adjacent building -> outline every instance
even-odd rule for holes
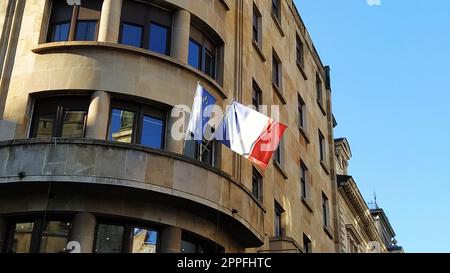
[[[81,0],[79,7],[66,0],[5,0],[0,4],[0,251],[17,253],[35,252],[50,253],[71,251],[74,242],[79,243],[80,251],[88,253],[123,252],[142,253],[165,252],[338,252],[349,244],[342,242],[341,178],[336,171],[330,76],[330,69],[323,65],[293,2],[289,0],[252,1],[242,0],[159,0]],[[198,82],[212,94],[223,109],[234,99],[275,117],[289,127],[271,165],[264,171],[214,141],[193,142],[173,137],[173,129],[187,117],[179,105],[191,106]],[[366,231],[355,225],[356,233],[367,241],[374,239],[372,226]]]

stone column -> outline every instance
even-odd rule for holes
[[[6,222],[4,218],[5,217],[0,216],[0,253],[2,253],[3,248],[6,238]]]
[[[103,42],[107,42],[118,43],[119,36],[121,15],[122,5],[122,0],[104,0],[102,8],[99,28],[98,41]]]
[[[178,10],[174,15],[173,19],[172,36],[171,52],[171,56],[183,63],[188,63],[188,50],[190,30],[190,13],[185,10]]]
[[[107,138],[108,124],[110,108],[110,96],[107,92],[101,91],[97,91],[92,94],[91,101],[89,108],[86,127],[86,138],[91,139],[106,140]]]
[[[166,228],[161,232],[161,252],[164,253],[180,253],[181,249],[182,230],[178,227],[171,226]]]
[[[74,241],[78,242],[81,247],[81,253],[92,253],[94,244],[95,231],[96,225],[96,219],[93,214],[84,212],[79,212],[81,213],[76,214],[72,222],[72,229],[71,229],[69,242]]]

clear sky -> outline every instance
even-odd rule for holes
[[[295,0],[297,6],[324,64],[331,66],[334,113],[339,124],[335,131],[335,137],[345,136],[349,140],[353,155],[350,164],[350,171],[367,201],[373,200],[373,193],[376,192],[378,205],[384,208],[397,234],[397,239],[407,252],[450,252],[450,87],[450,0],[381,0],[381,5],[369,5],[368,2],[379,2],[379,0]]]

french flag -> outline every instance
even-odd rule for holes
[[[233,151],[245,157],[257,165],[265,169],[270,161],[273,153],[277,148],[285,131],[287,126],[277,121],[237,102],[233,102],[230,106],[221,124],[217,129],[215,134],[215,138]]]

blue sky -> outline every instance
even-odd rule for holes
[[[372,200],[375,191],[379,206],[384,208],[397,234],[397,239],[407,252],[450,252],[450,118],[449,107],[450,97],[450,0],[381,0],[380,6],[369,6],[366,0],[295,0],[297,6],[324,64],[330,65],[332,72],[333,103],[334,113],[339,124],[335,132],[336,137],[348,137],[354,156],[350,162],[350,174],[354,177],[367,201]]]

